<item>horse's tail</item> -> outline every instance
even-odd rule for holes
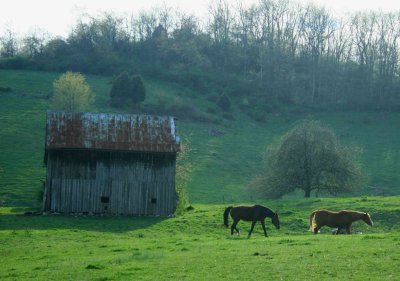
[[[232,206],[228,207],[227,207],[224,212],[224,225],[227,227],[229,227],[228,220],[228,216],[230,212],[230,211],[232,208]]]
[[[313,211],[310,215],[309,219],[309,223],[310,229],[309,229],[312,233],[314,230],[314,226],[316,225],[315,218],[315,213],[318,211]]]

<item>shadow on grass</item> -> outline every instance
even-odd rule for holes
[[[46,215],[30,216],[11,214],[0,215],[0,230],[38,230],[61,229],[70,229],[105,232],[113,232],[117,233],[142,229],[152,226],[166,220],[166,218],[160,217],[120,217],[116,216],[110,217],[80,217],[57,215]]]
[[[33,212],[38,211],[39,209],[39,208],[23,207],[12,207],[10,210],[11,213],[19,214],[30,211]]]

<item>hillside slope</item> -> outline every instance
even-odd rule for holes
[[[360,194],[389,195],[400,194],[400,139],[397,132],[400,127],[400,113],[373,112],[311,113],[295,113],[292,109],[281,110],[285,113],[267,114],[263,123],[255,121],[234,107],[229,114],[219,112],[213,102],[176,85],[149,79],[145,79],[147,91],[146,101],[140,110],[154,114],[173,114],[178,116],[178,134],[189,141],[191,152],[188,160],[193,168],[188,188],[190,200],[195,203],[208,203],[254,201],[245,191],[246,184],[262,169],[263,156],[266,146],[277,140],[300,119],[309,118],[320,120],[335,130],[341,142],[358,144],[363,150],[361,161],[368,180]],[[53,81],[61,74],[41,72],[0,70],[0,87],[12,88],[12,92],[0,92],[0,197],[9,205],[19,205],[34,204],[40,196],[40,192],[45,173],[43,164],[45,113],[48,107]],[[107,104],[111,77],[86,76],[87,81],[97,95],[95,112],[112,112],[116,109],[109,108]],[[138,109],[120,112],[138,113]]]

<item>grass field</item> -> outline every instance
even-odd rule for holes
[[[400,247],[400,197],[364,197],[360,198],[280,200],[261,202],[280,212],[281,229],[277,230],[267,221],[268,238],[263,237],[261,225],[257,224],[251,238],[246,238],[250,226],[249,222],[240,222],[238,226],[242,232],[241,236],[230,236],[229,230],[222,225],[222,212],[227,205],[194,205],[194,209],[179,217],[166,219],[154,217],[84,217],[62,216],[28,216],[16,215],[24,209],[1,208],[0,221],[0,280],[7,280],[397,280],[399,275]],[[354,235],[330,235],[330,228],[323,228],[318,236],[308,232],[307,217],[312,210],[318,208],[351,208],[369,211],[374,222],[373,228],[357,221],[353,226]]]
[[[188,188],[191,201],[197,203],[217,203],[251,201],[245,190],[246,185],[258,172],[263,166],[263,153],[267,145],[276,141],[299,120],[305,118],[316,119],[333,128],[342,142],[356,144],[364,150],[360,160],[367,177],[366,183],[358,194],[393,195],[400,195],[400,139],[397,132],[400,127],[400,113],[364,112],[318,113],[309,114],[288,112],[280,115],[268,114],[265,123],[258,123],[233,108],[235,120],[226,120],[217,112],[213,118],[218,122],[204,123],[182,119],[178,119],[178,133],[183,137],[189,139],[191,148],[189,159],[193,166],[193,170]],[[9,205],[35,205],[41,186],[40,180],[44,178],[45,172],[43,164],[45,113],[49,106],[49,95],[52,89],[52,82],[61,74],[44,72],[0,70],[0,87],[11,87],[12,92],[0,92],[0,165],[0,196]],[[183,95],[191,95],[175,85],[146,79],[147,95],[145,106],[158,103],[160,94],[167,99],[173,113],[173,107],[188,103],[200,112],[204,112],[212,105],[204,98],[189,98]],[[87,80],[97,95],[94,111],[108,112],[113,111],[107,105],[111,77],[86,76]]]
[[[209,110],[213,105],[206,98],[196,97],[175,85],[146,79],[147,97],[144,107],[156,106],[161,101],[174,112],[174,108],[195,110],[198,118],[207,118],[214,122],[200,122],[182,118],[178,119],[178,134],[189,141],[191,150],[187,160],[193,166],[187,191],[194,209],[174,218],[146,217],[82,217],[53,215],[25,216],[24,212],[38,210],[41,186],[46,172],[43,164],[45,113],[49,106],[52,83],[60,74],[23,71],[0,70],[0,87],[11,88],[12,92],[0,92],[0,280],[364,280],[398,280],[400,256],[400,196],[365,196],[370,195],[400,195],[400,139],[397,134],[400,127],[400,114],[379,112],[297,113],[289,110],[285,113],[267,115],[265,123],[258,123],[234,108],[231,118],[226,119],[218,112],[210,115]],[[262,167],[265,147],[274,142],[302,118],[312,118],[332,127],[342,142],[360,146],[363,151],[360,161],[366,175],[366,182],[355,198],[317,198],[307,199],[291,197],[274,201],[262,201],[249,195],[244,188]],[[229,204],[262,202],[280,213],[281,229],[277,231],[267,224],[269,238],[263,236],[261,227],[258,223],[250,240],[246,238],[250,223],[238,223],[243,235],[231,237],[228,229],[222,225],[222,212]],[[332,236],[329,228],[323,228],[320,235],[313,235],[308,231],[307,220],[311,211],[318,208],[360,210],[369,212],[374,222],[373,228],[359,222],[354,224],[353,232],[358,234]],[[114,111],[107,107],[110,77],[86,76],[97,97],[94,111],[109,112]]]

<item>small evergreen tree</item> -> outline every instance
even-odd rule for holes
[[[124,71],[115,78],[112,83],[112,87],[110,91],[111,103],[114,106],[120,106],[126,104],[138,104],[144,101],[146,96],[146,92],[143,80],[140,76],[129,76],[128,72]]]
[[[121,73],[113,80],[112,85],[110,92],[111,102],[113,106],[117,106],[122,104],[128,99],[130,91],[131,91],[131,81],[129,75],[126,71],[125,71]]]
[[[217,101],[217,105],[224,111],[228,111],[229,110],[231,106],[231,102],[229,98],[226,94],[222,94],[218,99]]]
[[[136,104],[144,101],[146,96],[146,92],[142,77],[140,76],[134,76],[131,78],[132,90],[132,94],[131,92],[133,102]]]

